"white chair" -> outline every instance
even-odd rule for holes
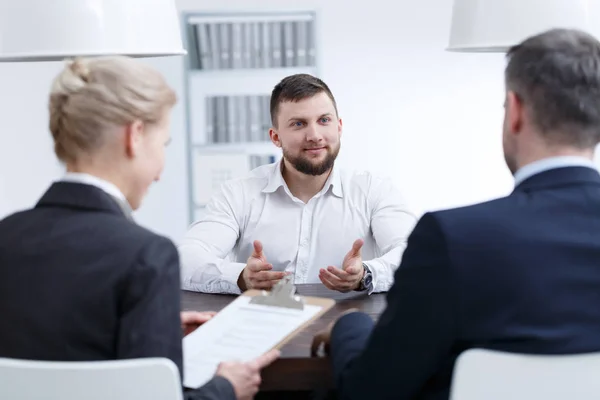
[[[600,353],[593,353],[573,355],[535,355],[517,354],[477,349],[465,351],[459,357],[455,365],[451,389],[450,400],[533,400],[537,399],[548,400],[600,400]]]
[[[0,358],[0,399],[21,400],[131,400],[138,399],[183,400],[179,371],[171,360],[164,358],[150,358],[126,360],[83,362],[55,362],[20,360]]]

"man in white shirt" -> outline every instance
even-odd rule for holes
[[[369,293],[387,291],[393,282],[393,275],[400,262],[409,235],[417,219],[391,182],[366,172],[358,173],[342,170],[334,164],[339,151],[342,126],[334,97],[324,81],[306,74],[285,77],[272,91],[270,108],[272,124],[269,134],[272,142],[283,151],[282,160],[274,164],[262,166],[252,171],[245,177],[226,182],[210,200],[203,218],[191,226],[179,247],[182,269],[182,284],[184,289],[212,293],[237,293],[249,289],[269,289],[286,275],[292,275],[296,284],[321,282],[330,289],[340,291],[363,290]]]

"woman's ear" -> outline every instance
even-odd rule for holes
[[[139,152],[143,138],[144,132],[144,124],[141,120],[137,120],[125,126],[125,143],[126,155],[130,158],[135,158]]]

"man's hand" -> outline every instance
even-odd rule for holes
[[[322,344],[325,355],[329,355],[330,348],[330,344],[331,332],[333,328],[339,319],[344,316],[351,313],[360,311],[357,308],[353,308],[345,311],[341,314],[334,320],[330,323],[326,329],[318,333],[314,336],[313,341],[311,347],[311,355],[314,357],[318,355],[318,350]]]
[[[238,279],[238,285],[242,291],[253,289],[270,289],[280,280],[288,274],[284,272],[272,271],[273,266],[267,262],[263,252],[263,247],[260,241],[256,240],[254,243],[254,250],[252,254],[248,259],[247,264]]]
[[[253,399],[254,395],[258,392],[261,381],[260,371],[265,367],[269,365],[280,356],[279,350],[272,350],[259,357],[252,361],[244,363],[234,362],[225,362],[220,364],[215,374],[226,378],[232,384],[237,399],[242,400]]]
[[[204,312],[188,311],[184,311],[180,313],[181,321],[182,325],[183,335],[186,336],[191,333],[195,330],[201,325],[209,320],[216,315],[216,312]]]
[[[342,292],[348,292],[358,288],[364,276],[364,269],[362,263],[361,249],[364,243],[363,239],[359,239],[354,242],[351,250],[347,254],[343,260],[342,269],[330,266],[326,269],[320,269],[319,279],[328,289],[335,290]]]

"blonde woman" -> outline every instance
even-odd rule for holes
[[[172,242],[135,224],[131,219],[131,212],[139,207],[150,185],[159,180],[164,164],[164,150],[169,141],[169,116],[177,97],[160,74],[148,66],[126,57],[102,57],[91,59],[78,59],[68,64],[53,82],[49,101],[50,127],[56,155],[68,171],[61,180],[52,184],[33,209],[11,215],[0,222],[0,303],[3,309],[0,327],[0,357],[72,361],[120,359],[146,357],[166,357],[182,368],[182,324],[186,332],[209,318],[212,314],[180,313],[180,278],[178,254]],[[270,353],[251,363],[228,363],[220,366],[213,380],[200,389],[186,392],[187,399],[252,399],[260,382],[260,369],[274,360],[278,353]]]

